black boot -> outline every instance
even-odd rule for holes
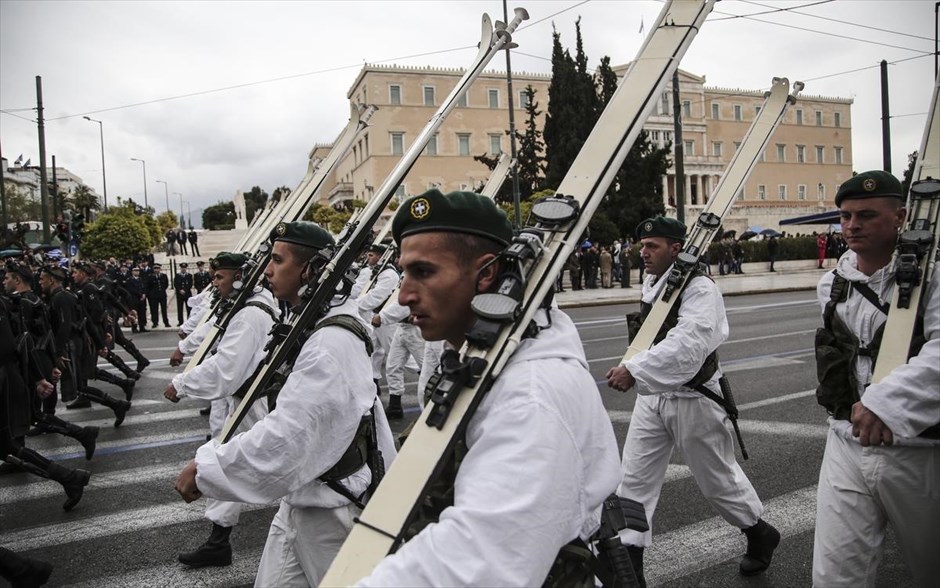
[[[82,393],[90,399],[112,409],[115,415],[114,427],[117,428],[123,423],[126,413],[130,407],[130,402],[116,399],[105,393],[95,388],[87,388]]]
[[[403,411],[401,403],[401,396],[397,395],[391,395],[390,393],[388,406],[386,409],[386,415],[388,419],[399,419],[403,418]]]
[[[232,551],[229,538],[233,527],[223,527],[217,524],[213,523],[212,531],[207,541],[194,551],[179,554],[178,559],[181,563],[191,567],[222,566],[232,565]]]
[[[777,530],[760,518],[755,525],[741,531],[746,535],[748,542],[747,550],[740,563],[739,567],[741,575],[750,576],[758,574],[769,568],[773,553],[780,541],[781,536]]]
[[[628,545],[627,548],[636,579],[640,588],[645,588],[647,587],[643,570],[643,558],[644,548],[636,546]]]
[[[202,416],[209,416],[211,412],[211,405],[208,406],[200,410],[199,413]]]
[[[124,346],[125,350],[137,361],[136,372],[139,374],[150,365],[150,361],[142,354],[133,342],[128,340]]]
[[[134,388],[136,381],[129,378],[122,378],[115,375],[100,368],[96,368],[95,379],[120,387],[124,393],[126,401],[130,401],[133,396]]]
[[[105,357],[107,361],[119,369],[126,378],[136,381],[140,378],[140,374],[136,371],[132,370],[123,360],[122,358],[113,352],[109,352]]]
[[[70,403],[65,405],[67,410],[89,408],[91,405],[89,399],[81,395],[80,394],[77,398]]]
[[[69,511],[76,506],[83,496],[84,487],[88,484],[91,473],[85,470],[68,468],[51,461],[40,454],[28,448],[21,448],[18,452],[18,457],[8,455],[5,459],[10,462],[33,474],[55,481],[61,484],[66,493],[67,499],[63,506],[64,511]]]
[[[36,424],[36,428],[43,430],[43,432],[49,432],[61,434],[73,438],[82,444],[85,450],[86,460],[91,460],[96,448],[96,442],[99,432],[98,427],[89,426],[85,427],[81,427],[53,415],[41,414]]]
[[[48,562],[19,555],[5,548],[0,548],[0,575],[9,581],[14,588],[30,588],[42,586],[48,582],[53,568]]]

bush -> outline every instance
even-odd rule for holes
[[[778,238],[779,246],[776,261],[792,260],[817,259],[817,249],[815,236],[802,236]],[[769,262],[769,256],[767,250],[767,244],[769,240],[752,240],[742,242],[746,262]],[[712,242],[709,247],[709,262],[716,265],[720,259],[721,250],[724,245],[719,242]]]
[[[103,214],[92,224],[86,229],[85,236],[80,246],[81,256],[86,259],[106,259],[112,256],[121,259],[130,258],[139,252],[149,250],[152,245],[150,233],[144,220],[140,217],[119,213],[121,214]]]

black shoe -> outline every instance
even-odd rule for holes
[[[232,564],[232,551],[229,539],[232,527],[223,527],[213,523],[213,529],[207,541],[194,551],[190,552],[180,553],[178,557],[179,562],[194,568],[212,566],[227,566]]]
[[[86,460],[91,460],[96,448],[96,442],[99,432],[99,427],[88,426],[87,427],[83,427],[80,433],[75,434],[74,438],[80,442],[84,448]]]
[[[114,427],[116,428],[120,426],[123,422],[125,418],[127,412],[131,406],[130,402],[126,401],[116,400],[116,404],[111,408],[114,412],[115,416]]]
[[[389,402],[385,412],[388,419],[393,419],[395,420],[403,418],[403,410],[401,404],[401,396],[389,394]]]
[[[142,372],[149,366],[151,362],[147,358],[143,357],[137,361],[136,372],[137,370],[138,374]]]
[[[747,536],[748,544],[746,553],[741,560],[739,567],[741,575],[752,576],[761,573],[769,567],[774,550],[779,544],[781,536],[778,530],[761,519],[754,526],[741,531]]]
[[[639,587],[644,588],[647,586],[643,570],[643,558],[644,548],[630,545],[628,545],[627,549],[636,579]]]
[[[138,371],[130,371],[124,374],[126,378],[135,382],[140,379],[141,375]]]
[[[138,333],[145,333],[149,332],[149,330],[142,327],[138,329]],[[138,371],[140,371],[139,368]]]
[[[136,382],[135,379],[126,379],[119,384],[125,395],[125,398],[128,402],[132,399]],[[138,373],[138,378],[140,377]]]
[[[168,323],[164,323],[164,327],[166,328],[170,328],[170,325]]]
[[[90,477],[90,472],[80,469],[70,469],[55,463],[51,463],[48,467],[49,477],[53,480],[61,484],[66,493],[67,499],[63,506],[64,511],[70,511],[78,504],[82,497],[85,486],[88,484]]]
[[[88,398],[80,395],[77,399],[66,405],[67,410],[87,408],[91,407],[91,403]]]
[[[27,431],[26,436],[31,437],[39,436],[47,433],[48,431],[36,425],[32,427]]]
[[[11,571],[10,576],[3,576],[11,582],[12,586],[19,588],[30,588],[43,586],[47,583],[52,573],[53,567],[50,563],[36,559],[9,552],[12,559],[13,571]]]
[[[158,324],[156,323],[152,324],[152,325],[151,329],[155,329],[158,328]]]
[[[211,405],[200,410],[199,413],[202,416],[209,416],[211,411]]]

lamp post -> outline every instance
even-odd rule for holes
[[[146,168],[146,164],[145,160],[134,158],[130,158],[132,161],[136,161],[142,163],[143,177],[144,196],[145,202],[145,208],[149,208],[148,198],[147,193]]]
[[[91,118],[87,116],[83,116],[84,119],[99,124],[100,138],[101,149],[102,171],[104,206],[105,212],[108,209],[105,166],[105,153],[104,149],[103,126],[102,121]]]
[[[163,184],[165,189],[166,207],[167,212],[170,212],[169,200],[168,199],[169,194],[167,184],[167,182],[162,180],[155,180],[156,183],[161,183]]]
[[[179,196],[180,204],[180,227],[185,229],[184,225],[183,202],[183,195],[180,193],[176,192],[172,193]]]

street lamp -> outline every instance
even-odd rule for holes
[[[145,160],[134,158],[129,158],[133,161],[136,161],[142,163],[143,173],[143,185],[144,189],[145,209],[150,207],[149,206],[147,194],[146,169],[146,164]]]
[[[102,170],[103,188],[104,198],[104,208],[106,212],[108,210],[105,165],[105,154],[104,150],[103,127],[102,121],[91,118],[87,116],[83,116],[84,119],[99,124],[101,150]]]
[[[170,212],[169,202],[168,198],[169,194],[168,191],[167,182],[162,180],[155,180],[156,183],[161,183],[163,184],[165,189],[166,207],[167,212]]]
[[[180,193],[176,192],[172,193],[179,196],[180,204],[180,226],[181,228],[185,228],[183,224],[184,219],[183,208],[183,195]]]

